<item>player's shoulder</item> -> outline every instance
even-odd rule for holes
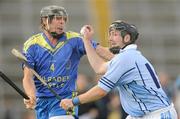
[[[119,63],[117,64],[124,62],[128,62],[129,60],[129,59],[125,53],[119,53],[114,56],[116,57],[113,57],[111,61],[115,63],[115,64]],[[124,63],[125,65],[127,64],[125,63]]]
[[[39,42],[43,37],[42,33],[37,33],[39,34],[36,34],[30,37],[24,44],[24,50],[26,50],[31,46],[35,44],[37,44],[37,42]]]
[[[76,32],[72,31],[67,31],[66,34],[67,39],[80,38],[82,38],[80,34]]]
[[[30,45],[30,44],[38,42],[38,40],[42,38],[42,36],[43,38],[42,33],[37,33],[39,34],[36,34],[30,37],[24,44],[25,45]]]

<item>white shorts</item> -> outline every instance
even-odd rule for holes
[[[165,108],[160,109],[149,113],[145,115],[142,117],[133,117],[129,115],[125,118],[128,119],[177,119],[177,114],[173,104],[171,104],[171,105]]]
[[[52,119],[76,119],[71,115],[66,115],[62,116],[56,116],[49,118]]]

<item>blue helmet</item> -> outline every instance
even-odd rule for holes
[[[128,34],[131,36],[131,43],[133,43],[138,39],[138,35],[139,35],[138,31],[135,25],[129,24],[123,21],[119,20],[115,21],[109,26],[109,31],[114,30],[112,29],[121,31],[121,36],[124,38],[125,35]]]

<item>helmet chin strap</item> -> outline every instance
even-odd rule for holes
[[[58,39],[62,37],[63,37],[64,33],[64,32],[60,34],[58,34],[55,32],[50,32],[51,36],[56,39]]]

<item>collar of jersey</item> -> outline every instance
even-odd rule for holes
[[[51,46],[51,48],[55,49],[59,44],[61,42],[65,41],[66,37],[66,35],[64,35],[60,38],[58,39],[58,43],[56,45],[52,45],[52,44],[45,34],[44,33],[42,34],[47,43]]]
[[[127,46],[123,49],[120,49],[120,53],[125,51],[128,50],[136,50],[137,49],[137,45],[135,44],[131,44]]]

